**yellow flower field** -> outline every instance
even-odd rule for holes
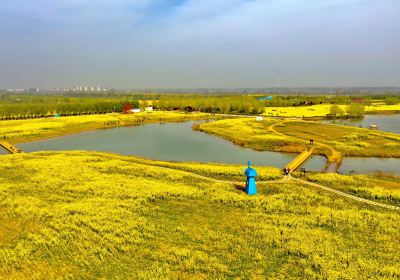
[[[201,124],[194,129],[222,137],[236,144],[258,150],[276,151],[283,152],[295,152],[300,153],[306,149],[310,139],[314,139],[316,144],[314,152],[320,154],[324,155],[329,159],[333,154],[333,150],[341,153],[345,156],[400,157],[400,136],[397,134],[370,130],[361,128],[320,123],[315,121],[305,121],[288,119],[283,121],[275,118],[266,118],[262,121],[256,121],[250,118],[240,118],[234,119],[220,120]],[[339,157],[334,160],[340,160]],[[272,130],[270,126],[274,126]]]
[[[386,175],[378,174],[374,176],[362,175],[356,175],[352,176],[329,173],[330,174],[323,173],[318,174],[312,174],[308,175],[308,180],[319,183],[324,185],[333,187],[337,189],[348,193],[354,195],[368,199],[394,205],[400,205],[400,179],[395,177],[388,176],[385,181],[380,179]]]
[[[320,105],[305,106],[291,107],[266,107],[263,115],[273,117],[288,117],[305,118],[320,117],[324,117],[330,114],[330,110],[331,104],[322,104]],[[395,105],[385,105],[365,106],[365,113],[395,112],[400,112],[400,104]],[[344,111],[346,111],[347,105],[337,105]]]
[[[0,274],[3,279],[225,279],[381,279],[395,279],[400,277],[400,243],[400,214],[351,201],[298,183],[284,181],[278,182],[270,181],[258,184],[259,195],[247,196],[237,184],[215,180],[240,179],[237,174],[239,167],[190,163],[186,169],[182,165],[142,160],[137,158],[90,152],[75,152],[45,153],[37,153],[1,156],[0,165]],[[275,169],[264,168],[265,175],[275,174]],[[391,179],[375,179],[388,184]]]
[[[109,114],[87,115],[74,116],[54,118],[43,118],[23,120],[16,120],[0,121],[0,137],[6,136],[7,140],[14,143],[22,142],[67,134],[81,131],[120,125],[133,125],[142,121],[146,123],[152,122],[183,121],[194,119],[209,118],[211,115],[203,113],[195,113],[187,114],[179,112],[156,112],[145,112],[134,114]]]

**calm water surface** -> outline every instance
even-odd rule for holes
[[[390,158],[386,159],[382,158],[376,158],[372,157],[368,158],[352,157],[345,157],[338,171],[340,173],[346,174],[361,173],[373,173],[378,171],[382,171],[386,173],[390,173],[400,175],[400,158]]]
[[[400,113],[395,115],[366,115],[363,119],[355,120],[343,120],[327,121],[327,123],[334,123],[343,125],[347,125],[365,128],[369,128],[370,124],[375,124],[378,126],[378,130],[387,132],[400,133]]]
[[[347,157],[349,158],[344,158],[341,166],[338,171],[345,174],[358,173],[372,173],[377,171],[381,171],[400,175],[400,159],[391,158],[389,159],[377,158],[371,157],[373,158]],[[378,126],[378,130],[387,132],[398,133],[400,134],[400,114],[395,115],[366,115],[363,119],[355,120],[344,120],[328,121],[325,123],[333,123],[343,125],[348,125],[357,127],[368,128],[371,124],[375,124]]]
[[[184,123],[148,124],[143,126],[129,127],[121,127],[112,129],[96,130],[44,140],[25,143],[17,145],[25,152],[52,150],[84,150],[112,152],[128,155],[134,155],[154,159],[174,161],[218,162],[222,163],[241,164],[245,165],[249,159],[254,165],[266,165],[282,168],[297,155],[273,152],[260,152],[238,146],[221,138],[192,130],[191,126],[194,122]],[[400,159],[364,158],[345,158],[339,170],[340,173],[348,174],[357,173],[371,173],[377,171],[381,171],[400,175]],[[314,156],[303,165],[307,170],[320,171],[324,170],[326,159],[321,156]]]
[[[245,148],[240,147],[226,140],[201,132],[193,131],[191,127],[194,122],[188,122],[184,123],[148,124],[143,126],[127,127],[122,127],[111,129],[96,130],[44,140],[24,143],[18,145],[23,151],[28,152],[50,150],[84,150],[112,152],[129,155],[134,155],[154,159],[173,161],[183,161],[214,162],[240,164],[246,165],[248,160],[257,165],[264,165],[273,166],[281,168],[295,157],[295,154],[289,154],[273,152],[260,152]],[[325,158],[320,156],[315,156],[307,162],[305,166],[308,170],[322,171],[325,164]]]

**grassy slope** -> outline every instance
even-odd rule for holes
[[[330,109],[331,105],[327,104],[320,105],[307,106],[289,107],[266,107],[263,115],[267,116],[276,117],[294,117],[301,118],[324,117],[330,113]],[[393,113],[400,113],[400,104],[395,105],[383,105],[367,106],[365,107],[366,113],[370,114]],[[347,105],[338,105],[346,112]]]
[[[361,128],[345,126],[324,124],[312,122],[298,121],[289,121],[275,127],[276,130],[287,135],[307,140],[312,138],[318,143],[324,143],[332,147],[336,150],[340,152],[345,156],[366,156],[389,157],[400,157],[400,136],[397,134],[370,130]]]
[[[264,121],[258,122],[251,118],[239,118],[237,119],[230,119],[204,123],[194,126],[194,129],[222,137],[235,143],[235,144],[261,151],[266,150],[270,151],[291,152],[302,152],[306,147],[306,143],[299,142],[280,135],[278,135],[268,130],[269,126],[277,123],[280,121],[273,119],[265,119]]]
[[[234,119],[222,120],[201,124],[196,129],[219,136],[232,141],[237,144],[259,150],[264,150],[290,152],[302,152],[307,146],[309,139],[314,139],[317,145],[315,152],[326,155],[328,158],[332,152],[324,146],[318,146],[318,143],[322,143],[348,156],[366,156],[389,157],[400,157],[400,137],[396,134],[345,126],[323,124],[316,122],[310,122],[294,120],[286,120],[283,122],[273,119],[266,119],[262,122],[258,122],[253,119]],[[278,135],[268,129],[272,124],[278,124],[273,128],[277,131],[289,137]]]
[[[332,187],[341,191],[360,197],[388,204],[400,206],[400,177],[381,174],[377,174],[373,176],[369,175],[356,175],[350,176],[331,173],[317,173],[313,174],[311,173],[307,175],[307,179],[310,181],[319,183],[323,185]]]
[[[115,114],[87,115],[55,118],[47,118],[23,120],[0,121],[0,137],[6,136],[8,141],[15,143],[24,142],[78,132],[88,130],[121,125],[134,125],[140,122],[149,123],[163,121],[185,121],[193,119],[198,119],[210,117],[212,115],[201,113],[196,113],[188,114],[177,112],[143,112],[135,114]]]
[[[121,156],[88,152],[66,152],[62,153],[38,153],[3,156],[0,165],[0,274],[7,278],[107,278],[133,279],[179,278],[183,279],[222,278],[264,279],[268,277],[277,279],[298,278],[361,279],[400,278],[400,214],[366,206],[318,190],[293,183],[259,183],[259,195],[247,196],[232,184],[203,179],[189,172],[182,171],[182,166]],[[190,168],[223,179],[238,176],[236,167],[217,165],[192,164]]]

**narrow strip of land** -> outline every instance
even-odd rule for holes
[[[330,154],[328,156],[327,154],[328,162],[331,163],[335,163],[336,168],[338,167],[342,160],[342,154],[338,151],[336,150],[332,147],[326,144],[318,142],[319,143],[315,143],[316,146],[320,146],[326,148],[330,150]],[[304,140],[304,139],[291,136],[287,135],[276,130],[275,127],[276,126],[284,123],[286,121],[282,121],[282,122],[275,123],[269,126],[268,130],[278,135],[288,138],[294,139],[294,140],[307,143],[309,141]]]

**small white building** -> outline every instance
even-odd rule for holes
[[[140,113],[141,111],[141,109],[139,108],[133,108],[135,109],[130,109],[129,112],[132,113]]]
[[[263,117],[261,116],[257,116],[256,119],[256,121],[263,121]]]
[[[145,109],[146,112],[152,112],[153,111],[153,107],[151,106],[147,107]]]

